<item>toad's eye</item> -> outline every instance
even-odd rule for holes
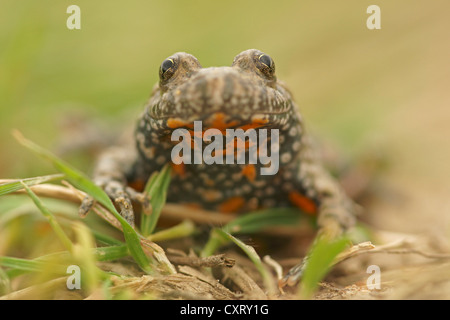
[[[164,60],[163,63],[162,62],[160,69],[161,67],[161,73],[164,73],[172,67],[173,67],[174,63],[172,59],[169,58],[169,59]]]
[[[266,54],[262,53],[258,54],[260,55],[256,55],[255,60],[256,67],[267,77],[269,78],[273,78],[275,71],[275,66],[274,62],[271,57]]]
[[[263,63],[263,64],[269,68],[272,68],[273,64],[273,60],[269,56],[265,54],[261,54],[259,57],[259,61]]]
[[[175,60],[171,58],[167,58],[167,59],[163,61],[160,67],[159,73],[160,77],[160,80],[164,82],[165,81],[169,80],[172,77],[176,70],[178,65]]]

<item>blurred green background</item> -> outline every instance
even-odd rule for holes
[[[448,17],[450,3],[446,0],[418,1],[399,0],[295,1],[174,1],[99,1],[1,0],[0,9],[0,178],[21,178],[48,173],[54,170],[18,145],[11,136],[12,128],[20,129],[25,136],[50,149],[62,141],[71,144],[61,119],[76,113],[115,131],[132,122],[141,111],[158,76],[159,65],[168,56],[178,51],[186,51],[196,56],[204,67],[231,64],[234,56],[246,49],[257,48],[271,55],[276,64],[278,77],[288,84],[311,130],[353,155],[378,147],[389,158],[391,165],[385,179],[396,190],[400,190],[407,200],[400,204],[381,199],[375,210],[385,225],[396,229],[422,230],[425,221],[448,229],[450,178],[449,124],[450,114],[450,23]],[[71,3],[81,7],[81,30],[68,30],[66,9]],[[381,30],[367,30],[367,6],[377,4],[381,9]],[[89,173],[91,163],[81,162],[82,169]]]

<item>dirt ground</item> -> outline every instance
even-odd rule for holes
[[[367,218],[371,224],[380,230],[399,232],[394,238],[401,239],[402,233],[413,238],[411,248],[430,253],[450,253],[450,158],[450,127],[448,123],[450,116],[450,92],[449,87],[450,69],[447,57],[450,56],[450,44],[448,36],[449,20],[437,18],[426,30],[434,46],[428,48],[417,66],[422,72],[421,90],[410,94],[408,99],[402,101],[393,112],[388,113],[382,130],[383,149],[390,159],[389,169],[382,174],[381,181],[383,191],[374,200],[367,204]],[[396,299],[450,299],[450,273],[448,256],[442,254],[441,259],[431,259],[413,253],[403,254],[390,254],[371,256],[367,262],[381,266],[382,292],[365,294],[361,292],[352,297],[362,297]],[[343,292],[324,289],[322,297],[340,296],[347,298],[353,295],[354,286]],[[354,276],[337,280],[341,284],[350,284]]]

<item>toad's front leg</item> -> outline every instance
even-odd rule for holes
[[[300,159],[295,168],[295,180],[293,184],[295,189],[290,195],[291,202],[303,210],[309,210],[314,209],[317,213],[317,221],[319,229],[311,249],[313,249],[315,244],[322,238],[330,240],[336,239],[344,234],[349,229],[355,225],[358,209],[357,205],[348,197],[338,183],[323,167],[316,157],[311,156],[307,149],[300,155]],[[281,287],[286,284],[293,285],[297,283],[301,278],[309,260],[308,254],[298,265],[294,266],[280,282]],[[311,204],[307,205],[309,200]]]
[[[141,203],[144,207],[149,205],[144,196],[127,186],[134,174],[135,168],[135,153],[120,147],[111,147],[104,152],[100,157],[94,169],[93,179],[95,183],[101,187],[118,207],[120,213],[133,228],[135,224],[135,218],[132,203],[134,201]],[[91,206],[92,198],[88,195],[83,201],[80,210],[81,215],[87,213]]]
[[[280,282],[280,286],[289,285],[294,285],[300,281],[307,266],[310,258],[310,255],[314,250],[315,245],[323,238],[329,242],[334,240],[341,236],[350,228],[354,225],[355,217],[353,211],[349,211],[340,204],[331,202],[328,204],[326,200],[319,208],[318,217],[318,223],[319,229],[308,254],[303,258],[301,262],[289,270],[285,277]]]

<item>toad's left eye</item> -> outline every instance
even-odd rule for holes
[[[266,54],[262,53],[261,53],[257,55],[254,59],[256,66],[267,78],[273,78],[275,71],[275,66],[274,62],[270,56]]]
[[[164,60],[163,63],[162,62],[160,69],[161,67],[161,73],[165,73],[167,71],[172,67],[173,67],[174,63],[172,59],[169,58],[169,59]]]
[[[269,68],[272,68],[273,64],[274,64],[272,58],[265,54],[261,54],[259,57],[259,61],[263,63],[263,64]]]
[[[176,59],[172,58],[166,58],[162,63],[159,71],[160,79],[163,83],[167,81],[172,77],[176,70],[178,65]]]

